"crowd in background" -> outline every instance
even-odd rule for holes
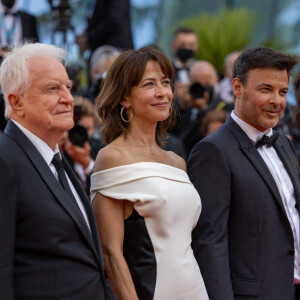
[[[234,108],[234,97],[231,86],[233,62],[242,53],[242,49],[228,54],[224,61],[224,74],[219,74],[214,66],[208,61],[195,59],[195,55],[199,47],[206,47],[198,44],[197,34],[190,27],[179,27],[175,32],[170,46],[172,51],[172,60],[175,73],[173,82],[174,96],[174,108],[177,113],[176,125],[168,131],[163,146],[165,150],[172,150],[186,160],[194,145],[204,137],[215,131],[225,122],[227,117]],[[86,136],[86,140],[81,144],[71,144],[66,133],[61,143],[61,149],[66,155],[86,190],[89,194],[89,177],[92,171],[97,153],[104,145],[99,134],[99,129],[101,125],[101,121],[97,116],[95,105],[95,100],[100,91],[108,69],[119,54],[125,49],[132,47],[131,42],[124,46],[122,41],[117,39],[110,45],[105,44],[93,49],[89,62],[88,70],[89,86],[85,88],[80,86],[82,70],[72,65],[66,68],[73,83],[72,93],[75,100],[74,118],[77,130],[81,125],[83,132],[76,130],[76,134]],[[293,107],[287,103],[285,111],[276,129],[288,136],[293,141],[295,148],[300,148],[300,132],[292,123]],[[4,130],[6,123],[4,116],[4,100],[0,94],[0,131]],[[87,31],[78,38],[79,44],[83,47],[82,40],[84,36],[88,36]],[[85,128],[89,134],[84,133]],[[87,43],[85,47],[90,47]]]
[[[235,270],[248,269],[250,253],[260,235],[255,217],[266,209],[269,214],[261,228],[267,228],[262,242],[270,240],[258,255],[258,259],[263,259],[266,253],[275,253],[267,264],[265,282],[274,278],[280,283],[281,277],[268,271],[277,268],[273,261],[292,261],[290,256],[294,257],[296,276],[294,295],[299,299],[299,230],[299,170],[293,153],[294,147],[300,159],[300,71],[295,77],[294,83],[297,106],[285,105],[290,73],[298,59],[264,47],[238,49],[225,57],[223,74],[219,74],[212,62],[196,59],[196,53],[201,45],[194,30],[188,27],[178,27],[174,32],[170,59],[155,45],[133,50],[129,21],[129,0],[97,1],[89,26],[76,38],[81,51],[92,50],[87,69],[88,87],[82,88],[81,81],[82,70],[71,65],[65,70],[59,48],[38,43],[22,46],[6,58],[0,73],[5,97],[0,92],[0,134],[7,128],[2,137],[2,176],[9,174],[1,188],[6,194],[2,214],[9,210],[4,220],[12,226],[2,227],[4,233],[1,238],[11,237],[6,256],[13,262],[12,241],[16,241],[16,260],[9,265],[21,270],[27,260],[29,266],[35,264],[36,258],[23,257],[24,249],[18,243],[30,244],[29,254],[36,247],[39,255],[45,255],[46,263],[52,264],[51,258],[59,257],[67,262],[58,267],[69,272],[75,265],[74,281],[80,281],[82,265],[86,267],[86,272],[97,279],[92,290],[83,282],[79,292],[91,294],[90,299],[105,299],[114,299],[104,273],[101,248],[104,255],[104,262],[114,293],[121,295],[130,291],[133,299],[153,299],[153,295],[142,297],[147,275],[151,292],[159,293],[158,299],[175,299],[176,289],[185,291],[183,298],[207,300],[211,294],[238,295],[260,296],[284,293],[292,295],[291,266],[284,276],[288,279],[286,292],[275,284],[271,293],[268,285],[262,284],[261,293],[252,279],[246,284],[238,282],[240,274],[234,274]],[[15,1],[0,0],[0,19],[7,27],[0,27],[1,59],[11,51],[13,35],[17,43],[28,37],[38,42],[34,18],[16,10]],[[55,152],[48,163],[57,180],[43,166],[36,151],[24,136],[34,143],[35,137],[26,131],[33,128],[33,135],[42,131],[43,140],[36,144],[45,152],[44,140]],[[281,195],[276,197],[289,200],[284,209],[289,217],[284,219],[271,199],[277,186]],[[146,254],[153,259],[150,270],[144,270],[134,254],[145,249],[151,248]],[[55,236],[59,232],[52,256],[40,246],[47,240],[49,227]],[[252,96],[258,91],[246,82],[246,76],[267,90],[271,90],[275,97]],[[65,210],[78,215],[70,199],[78,206],[84,218],[76,228],[65,214]],[[296,253],[287,250],[291,235],[286,233],[281,220],[291,222],[286,228],[295,227],[294,237]],[[59,198],[66,207],[58,205],[48,210],[46,204],[51,203],[59,185],[69,196],[60,192]],[[87,242],[76,236],[78,228],[82,227],[94,253],[92,258],[85,254]],[[278,157],[274,146],[279,134],[265,137],[274,130],[282,133],[276,146],[284,145],[289,152]],[[275,181],[259,177],[252,171],[258,169],[264,175],[262,156]],[[56,74],[59,84],[43,89],[38,86]],[[10,92],[13,79],[19,77],[25,91]],[[266,138],[263,150],[258,139],[246,139],[240,128],[250,137],[255,127],[257,138]],[[199,269],[193,269],[196,264],[194,253],[206,277],[207,294]],[[58,117],[57,128],[49,128],[48,115]],[[33,21],[31,33],[25,30],[24,16]],[[31,241],[22,231],[27,229],[37,235]],[[28,221],[28,229],[18,223],[18,217]],[[180,278],[186,268],[191,276],[190,280]],[[227,284],[226,280],[230,281],[230,290],[214,288]],[[74,107],[74,114],[57,107]],[[98,229],[90,205],[90,191]],[[42,234],[31,224],[42,224]],[[203,204],[202,219],[198,219],[201,209],[199,194]],[[73,289],[72,285],[61,284],[63,290]],[[273,248],[276,241],[282,241],[283,247]],[[10,217],[16,210],[19,214],[14,221]],[[261,182],[268,181],[271,188],[265,188]],[[44,220],[58,220],[55,226]],[[274,227],[279,239],[270,234]],[[166,273],[155,272],[161,265]],[[248,278],[257,278],[255,269]],[[218,257],[214,264],[208,261],[214,256]],[[49,200],[44,202],[36,201],[36,197]],[[280,104],[268,105],[280,98]],[[225,272],[231,262],[231,274]],[[7,207],[11,203],[16,203],[10,211]],[[100,298],[99,281],[103,286]],[[54,93],[60,94],[56,103]],[[64,169],[68,176],[58,173]],[[247,147],[239,147],[246,140]],[[42,270],[37,263],[37,274]],[[29,183],[24,180],[28,172]],[[101,247],[97,231],[101,234]],[[281,59],[284,66],[276,64]],[[17,152],[24,146],[24,153]],[[28,85],[26,78],[34,83]],[[176,249],[167,248],[174,244]]]

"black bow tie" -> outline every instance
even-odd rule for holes
[[[271,137],[264,135],[263,136],[261,139],[256,142],[255,147],[257,148],[261,147],[265,145],[268,147],[273,147],[276,142],[279,136],[279,133],[277,132],[275,132]]]

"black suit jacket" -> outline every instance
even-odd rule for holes
[[[203,206],[199,221],[193,233],[193,249],[205,282],[210,300],[231,300],[235,299],[246,300],[293,300],[294,294],[293,286],[294,272],[294,243],[292,231],[278,190],[274,180],[267,166],[252,142],[244,132],[230,117],[220,129],[197,144],[192,151],[188,161],[188,173],[200,195]],[[300,206],[299,168],[291,143],[285,136],[281,135],[275,145],[275,149],[283,163],[293,183],[298,211]]]
[[[6,127],[7,122],[4,116],[5,108],[5,104],[4,97],[1,91],[0,92],[0,134],[3,130],[4,132],[5,125]]]
[[[38,42],[39,40],[38,34],[37,30],[36,19],[35,17],[25,12],[21,11],[19,11],[22,27],[22,38],[26,40],[30,40],[32,42]]]
[[[8,122],[5,132],[0,138],[0,250],[0,298],[7,300],[19,299],[84,300],[96,300],[109,299],[110,291],[105,288],[106,281],[104,273],[103,260],[95,219],[87,197],[75,175],[64,158],[63,162],[67,173],[79,195],[83,203],[87,213],[91,230],[89,230],[80,210],[70,199],[38,151],[17,126],[13,122]]]
[[[92,51],[101,46],[106,45],[111,45],[125,50],[133,48],[130,20],[130,4],[129,0],[97,0],[87,31],[88,40]]]

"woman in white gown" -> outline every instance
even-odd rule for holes
[[[122,53],[116,60],[108,72],[100,94],[96,100],[99,115],[102,120],[101,136],[107,146],[99,151],[91,181],[91,194],[104,254],[105,269],[117,299],[128,300],[177,300],[208,300],[207,294],[201,274],[191,248],[191,233],[197,222],[201,211],[201,203],[200,198],[190,181],[186,172],[186,165],[183,159],[172,152],[161,150],[162,141],[168,127],[174,123],[176,115],[172,107],[173,94],[171,84],[173,69],[171,62],[161,51],[150,47],[145,47],[138,50],[130,50]]]

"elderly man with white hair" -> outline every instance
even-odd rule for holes
[[[116,47],[109,45],[105,45],[97,48],[93,53],[91,57],[90,64],[90,69],[91,87],[88,93],[83,95],[93,101],[96,98],[100,91],[102,82],[105,78],[108,70],[114,61],[119,55],[122,51]]]
[[[49,299],[72,300],[77,299],[92,300],[113,299],[105,278],[100,244],[93,214],[87,197],[75,175],[58,149],[57,143],[65,131],[73,127],[73,99],[70,91],[72,84],[64,68],[65,51],[50,45],[36,44],[27,44],[15,48],[4,60],[0,69],[0,82],[6,103],[5,114],[9,120],[4,133],[0,138],[0,245],[0,298],[5,300],[24,299]]]

